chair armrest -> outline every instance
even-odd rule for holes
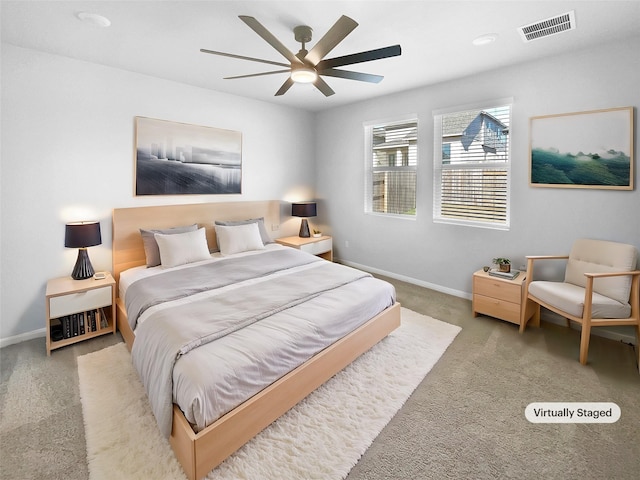
[[[567,259],[570,257],[567,255],[540,255],[536,256],[527,256],[524,258],[533,260],[550,259]]]
[[[539,260],[567,260],[569,257],[569,255],[537,255],[533,256],[526,256],[527,261],[526,272],[526,277],[524,285],[524,295],[526,299],[528,293],[528,289],[529,285],[533,279],[533,267],[534,261]]]
[[[604,277],[623,276],[629,275],[636,276],[640,275],[640,269],[635,271],[613,272],[586,273],[583,274],[587,277],[596,278]]]
[[[584,317],[591,317],[592,306],[593,288],[594,280],[598,278],[631,275],[632,277],[632,282],[630,300],[632,311],[631,315],[633,317],[638,315],[638,310],[640,307],[640,273],[639,269],[634,271],[618,272],[586,273],[584,274],[587,278],[584,303]]]

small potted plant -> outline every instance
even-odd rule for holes
[[[318,238],[319,236],[320,238],[322,234],[320,230],[316,229],[313,229],[313,237]]]
[[[493,259],[493,264],[497,265],[499,269],[499,271],[504,272],[510,272],[510,268],[511,264],[510,260],[507,258],[502,258],[498,257]]]

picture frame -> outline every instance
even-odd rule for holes
[[[158,195],[201,195],[242,194],[242,133],[235,131],[137,116],[135,116],[135,149],[134,153],[135,173],[135,196]]]
[[[529,182],[531,187],[613,189],[618,190],[634,190],[634,144],[633,106],[607,109],[530,117],[530,171]]]

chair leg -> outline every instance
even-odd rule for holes
[[[580,351],[579,360],[581,364],[586,365],[587,361],[590,336],[591,325],[589,324],[587,325],[583,324],[582,327],[580,345]]]
[[[640,374],[640,324],[635,325],[636,335],[636,351],[637,357],[636,359],[639,372]]]

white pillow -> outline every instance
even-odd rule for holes
[[[264,249],[265,247],[261,238],[259,228],[257,223],[249,223],[249,224],[230,226],[216,225],[215,228],[218,244],[222,255],[228,255],[247,251]]]
[[[195,231],[176,234],[162,234],[156,233],[154,236],[158,245],[162,267],[167,268],[203,260],[209,259],[210,255],[206,238],[205,229],[201,228]]]

